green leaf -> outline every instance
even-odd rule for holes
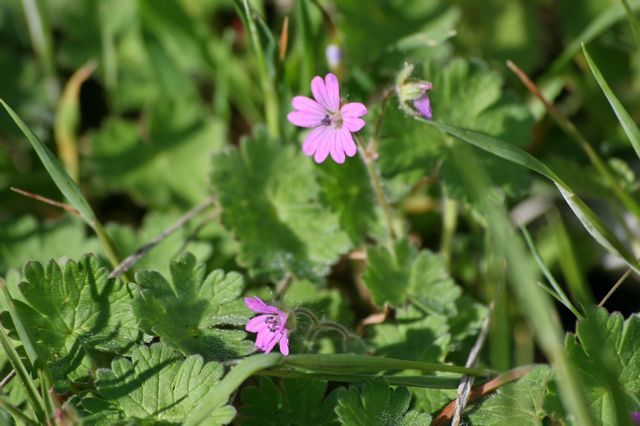
[[[331,425],[338,424],[334,410],[336,405],[337,391],[335,390],[325,397],[328,382],[316,380],[292,379],[282,379],[278,387],[270,378],[261,378],[257,386],[246,387],[242,392],[241,397],[243,405],[240,411],[241,425],[246,426],[271,425],[275,426],[284,425]]]
[[[29,129],[12,108],[7,105],[4,100],[0,99],[0,102],[35,150],[43,165],[58,188],[69,201],[74,208],[76,208],[84,220],[91,226],[95,226],[96,218],[90,206],[77,185],[65,170],[61,163],[53,154]]]
[[[125,351],[138,339],[139,334],[130,308],[131,300],[126,286],[117,280],[107,279],[108,270],[101,268],[96,256],[87,255],[78,262],[69,261],[62,267],[52,260],[45,266],[38,262],[29,262],[24,269],[25,281],[19,284],[21,295],[14,295],[17,311],[34,339],[39,355],[45,359],[51,370],[58,387],[63,388],[67,381],[86,381],[93,362],[94,350],[118,353]],[[3,316],[3,323],[8,319]]]
[[[503,80],[497,72],[490,70],[483,62],[455,59],[445,65],[436,62],[426,63],[422,75],[418,77],[432,82],[433,88],[429,93],[434,119],[476,130],[505,139],[512,146],[524,146],[531,140],[530,129],[533,123],[528,109],[512,93],[502,93]],[[403,182],[406,191],[413,187],[417,178],[432,174],[436,164],[440,164],[439,179],[449,196],[459,199],[471,200],[464,182],[457,170],[453,158],[458,152],[455,141],[434,129],[429,129],[396,108],[388,108],[383,121],[379,147],[381,171],[384,177]],[[507,195],[516,196],[523,194],[530,184],[529,173],[505,161],[479,152],[474,158],[483,164],[494,181]]]
[[[395,319],[372,327],[370,341],[376,349],[376,354],[397,358],[410,359],[420,361],[443,362],[450,348],[451,337],[446,317],[439,315],[425,315],[414,307],[409,306],[396,310]]]
[[[338,214],[341,228],[348,234],[353,244],[357,245],[374,230],[377,223],[376,209],[374,195],[366,168],[363,162],[355,158],[343,164],[329,162],[317,168],[321,190],[321,200],[323,205],[328,205]]]
[[[380,246],[374,247],[368,250],[367,259],[367,268],[363,277],[365,283],[371,292],[374,302],[379,306],[388,303],[395,306],[401,306],[409,298],[422,309],[434,313],[450,315],[457,313],[455,303],[462,293],[460,289],[449,276],[443,261],[439,255],[427,250],[418,252],[408,240],[398,240],[394,246],[394,253],[390,253],[387,248]]]
[[[250,312],[239,298],[244,288],[243,278],[239,273],[231,272],[226,274],[219,269],[205,275],[205,264],[198,264],[195,257],[188,252],[170,264],[171,281],[167,281],[158,271],[142,271],[136,274],[136,280],[140,288],[133,301],[133,311],[143,331],[158,336],[166,343],[186,354],[201,354],[205,359],[224,360],[248,354],[254,350],[252,343],[245,339],[246,333],[241,329],[248,319]],[[231,326],[238,329],[227,329]]]
[[[222,146],[226,139],[225,129],[221,122],[210,117],[195,104],[161,102],[155,105],[148,117],[148,129],[143,134],[138,124],[118,118],[113,118],[105,123],[101,129],[92,136],[91,176],[95,184],[103,190],[125,190],[132,195],[135,200],[142,204],[163,207],[177,204],[185,207],[192,206],[202,201],[208,194],[207,177],[210,165],[209,154]]]
[[[547,383],[552,372],[548,366],[537,366],[516,382],[505,385],[473,405],[472,409],[468,409],[468,417],[472,425],[493,425],[516,424],[524,426],[540,426],[547,423],[543,423],[544,413],[542,407]]]
[[[586,319],[578,321],[575,335],[568,335],[566,342],[566,348],[569,358],[575,366],[583,385],[592,416],[598,425],[626,424],[631,408],[640,406],[640,315],[634,314],[625,320],[619,312],[610,314],[603,308],[594,308],[588,312]],[[557,416],[562,414],[553,385],[552,391],[545,402],[546,409]]]
[[[97,239],[86,236],[86,226],[80,221],[67,217],[53,221],[38,221],[34,216],[26,215],[18,218],[12,218],[0,222],[0,274],[4,274],[10,268],[20,268],[29,261],[35,260],[43,262],[51,259],[60,260],[79,257],[85,253],[100,251]]]
[[[201,356],[195,355],[184,358],[176,351],[163,344],[159,343],[148,347],[140,347],[132,352],[131,359],[119,358],[113,361],[110,370],[98,369],[96,385],[99,395],[119,411],[120,419],[124,419],[151,422],[181,423],[192,410],[202,402],[209,391],[219,383],[224,371],[223,366],[215,362],[205,362]],[[235,416],[235,408],[227,405],[216,410],[206,418],[206,424],[217,425],[230,423]]]
[[[228,401],[234,391],[235,392],[246,379],[260,371],[277,365],[284,358],[279,354],[272,353],[251,356],[244,359],[234,366],[224,378],[216,387],[212,388],[206,396],[204,402],[191,412],[184,422],[184,426],[195,426],[206,420],[209,415]]]
[[[593,74],[601,89],[604,93],[630,142],[637,156],[640,157],[640,131],[630,115],[615,95],[597,66],[589,54],[585,45],[583,43],[582,49],[586,59]]]
[[[348,251],[351,245],[347,234],[340,229],[338,216],[325,208],[321,202],[320,188],[315,178],[314,167],[312,160],[303,157],[302,153],[289,146],[276,146],[262,135],[241,141],[240,147],[214,155],[212,180],[222,207],[222,222],[233,232],[240,243],[239,264],[248,267],[251,275],[279,279],[289,272],[297,277],[320,281],[326,274],[339,255]]]
[[[378,379],[372,382],[365,383],[360,391],[356,386],[350,386],[348,390],[341,390],[338,395],[338,405],[336,412],[341,423],[347,426],[366,425],[395,426],[424,425],[430,423],[432,417],[427,414],[414,411],[408,411],[411,398],[410,394],[405,387],[392,388],[388,386],[384,379]]]

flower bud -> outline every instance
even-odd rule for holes
[[[414,64],[405,63],[404,67],[399,73],[396,79],[396,92],[401,106],[408,114],[415,115],[419,115],[430,120],[432,116],[430,100],[427,92],[432,89],[432,83],[430,82],[412,79],[410,77],[414,69]]]

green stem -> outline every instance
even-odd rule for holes
[[[280,137],[279,114],[279,105],[274,82],[270,75],[268,65],[262,47],[258,30],[255,24],[254,13],[247,0],[243,0],[238,4],[240,0],[236,0],[236,6],[242,11],[241,16],[244,15],[248,31],[250,35],[254,52],[256,56],[261,85],[264,96],[265,108],[265,115],[267,124],[267,128],[271,137],[276,138]]]
[[[354,139],[356,142],[360,151],[361,157],[367,169],[368,173],[374,192],[378,204],[382,210],[386,222],[388,237],[388,243],[392,253],[394,252],[393,247],[393,243],[396,239],[396,235],[394,230],[392,210],[384,194],[383,187],[379,171],[375,164],[373,159],[370,158],[363,143],[358,135],[354,135]]]
[[[293,311],[297,314],[301,314],[306,317],[312,322],[314,326],[317,326],[320,322],[316,315],[311,310],[301,307],[296,307]]]

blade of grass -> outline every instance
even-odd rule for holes
[[[507,66],[514,72],[529,91],[542,102],[547,112],[556,123],[578,146],[585,154],[593,165],[596,170],[601,176],[605,184],[611,189],[613,193],[627,209],[640,219],[640,204],[623,189],[618,180],[611,171],[609,167],[592,147],[592,146],[582,133],[578,130],[570,120],[542,95],[539,89],[519,67],[511,61],[507,61]]]
[[[383,377],[390,385],[438,389],[455,389],[458,385],[459,381],[459,377],[416,376],[372,375],[360,374],[362,375],[336,374],[308,373],[304,372],[278,369],[269,369],[257,373],[256,375],[272,377],[289,378],[297,378],[338,382],[353,383],[360,383],[373,380],[378,377]]]
[[[640,158],[640,131],[630,115],[615,95],[597,66],[591,57],[585,45],[583,43],[582,47],[585,57],[593,75],[612,108],[618,120],[629,140],[637,156]]]
[[[525,241],[539,268],[553,289],[554,297],[575,315],[579,319],[584,318],[584,315],[577,310],[573,305],[562,288],[555,279],[546,265],[532,240],[531,237],[525,226],[521,228],[523,236],[524,234]],[[544,287],[546,291],[548,289]]]
[[[537,285],[536,274],[523,246],[512,226],[500,196],[491,196],[493,188],[485,171],[475,159],[467,146],[460,144],[456,153],[453,157],[455,165],[484,215],[486,219],[488,235],[494,245],[497,255],[505,259],[507,276],[520,307],[534,330],[538,343],[556,369],[559,380],[561,399],[568,412],[575,416],[577,424],[588,426],[592,424],[588,409],[579,378],[567,357],[563,343],[561,326],[556,312],[547,296]]]
[[[244,23],[250,36],[252,47],[257,60],[258,72],[264,97],[265,113],[267,128],[271,137],[277,138],[280,134],[280,125],[279,104],[276,89],[264,51],[264,47],[261,41],[256,22],[255,12],[248,2],[248,0],[233,0],[241,19]]]
[[[27,369],[12,344],[4,328],[0,324],[0,346],[2,346],[9,361],[15,370],[18,378],[22,382],[27,399],[33,410],[40,424],[47,424],[47,418],[44,405],[38,394],[37,388]]]
[[[32,366],[37,367],[39,364],[39,356],[28,330],[22,321],[16,309],[9,291],[4,280],[0,277],[0,300],[2,300],[2,304],[9,313],[14,326],[31,364]]]
[[[511,333],[512,322],[509,320],[508,299],[508,289],[506,280],[503,260],[496,255],[496,250],[490,247],[492,243],[490,239],[486,238],[485,246],[487,247],[486,253],[487,268],[486,283],[494,286],[494,290],[493,301],[494,307],[491,313],[492,317],[490,321],[490,338],[489,352],[491,367],[497,371],[505,371],[512,367],[512,356]]]
[[[640,264],[630,251],[620,241],[600,220],[595,214],[571,189],[559,176],[543,163],[525,151],[504,141],[475,131],[443,123],[416,118],[427,124],[437,128],[446,133],[485,151],[504,159],[527,168],[548,178],[553,182],[571,209],[584,227],[595,240],[611,253],[625,260],[626,263],[638,273],[640,273]]]
[[[585,280],[573,247],[571,239],[559,213],[554,209],[548,214],[549,224],[559,252],[559,261],[560,267],[565,278],[570,292],[576,302],[582,306],[584,313],[584,308],[593,305],[594,301],[590,290]]]
[[[0,395],[0,408],[5,410],[17,420],[18,419],[27,425],[33,425],[37,426],[39,424],[34,421],[28,417],[19,409],[15,407],[10,403],[6,397]]]
[[[94,213],[86,199],[75,182],[65,170],[61,163],[53,154],[30,130],[14,110],[1,98],[0,102],[18,127],[29,141],[50,176],[58,188],[69,202],[79,213],[81,217],[95,232],[110,262],[114,267],[118,265],[120,261],[114,246],[110,238],[104,229],[102,225],[96,218]],[[127,280],[126,275],[122,278]]]
[[[0,102],[18,127],[26,137],[39,157],[44,166],[56,185],[62,193],[69,201],[72,206],[78,210],[81,216],[89,226],[94,227],[96,220],[95,216],[90,206],[78,187],[55,156],[51,152],[30,130],[13,109],[1,98]]]
[[[290,355],[282,360],[281,365],[287,367],[303,369],[308,371],[338,374],[345,373],[345,374],[413,369],[425,372],[447,372],[473,376],[490,376],[495,373],[490,370],[479,368],[467,368],[454,365],[442,364],[400,359],[352,354],[302,354],[300,355]]]
[[[225,404],[233,393],[238,389],[243,382],[252,375],[262,370],[273,367],[281,362],[283,357],[279,354],[272,353],[251,356],[244,359],[231,369],[227,375],[203,397],[202,402],[188,415],[184,422],[184,426],[192,426],[199,425],[207,419],[211,412]]]

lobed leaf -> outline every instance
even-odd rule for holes
[[[57,387],[65,388],[69,381],[89,381],[89,372],[94,364],[93,357],[95,351],[118,353],[124,352],[139,339],[139,332],[130,308],[131,298],[125,284],[113,279],[107,279],[108,272],[93,255],[87,255],[78,262],[70,261],[62,267],[53,260],[45,266],[38,262],[29,262],[24,269],[24,281],[19,284],[20,295],[14,295],[17,312],[34,339],[37,351],[51,369]],[[8,316],[2,315],[3,324],[8,324]]]
[[[133,421],[176,424],[182,422],[204,399],[210,390],[218,384],[224,372],[223,366],[215,362],[205,362],[201,356],[195,355],[183,358],[180,353],[161,343],[157,343],[147,347],[142,346],[132,351],[131,360],[124,358],[118,358],[111,363],[111,369],[101,369],[97,371],[96,385],[99,396],[103,398],[102,409],[109,409],[109,415],[104,420]],[[237,411],[231,406],[227,405],[214,410],[206,419],[207,424],[218,425],[231,423]],[[84,407],[99,408],[101,401],[84,400]],[[101,410],[93,414],[98,416]]]
[[[365,383],[360,391],[356,386],[350,386],[348,390],[341,389],[338,395],[338,404],[336,411],[341,424],[347,426],[366,425],[395,426],[414,426],[428,424],[432,417],[425,413],[420,413],[416,411],[408,411],[411,399],[411,395],[405,387],[392,388],[382,379],[377,379],[372,382]]]
[[[133,300],[133,310],[141,329],[150,334],[159,336],[162,341],[186,354],[200,354],[207,360],[225,360],[249,354],[255,350],[253,344],[245,339],[246,333],[241,329],[249,318],[250,311],[245,307],[240,297],[244,288],[243,278],[239,273],[231,272],[226,274],[219,269],[205,275],[205,264],[198,263],[192,254],[186,253],[170,263],[170,281],[166,280],[158,271],[142,271],[136,274],[136,280],[140,288]]]
[[[292,147],[279,146],[269,142],[262,134],[253,138],[243,140],[239,147],[214,155],[212,182],[222,207],[222,222],[234,233],[240,244],[239,263],[248,268],[251,275],[277,280],[290,273],[297,277],[320,281],[340,255],[348,251],[351,245],[347,234],[340,228],[338,216],[322,204],[319,186],[315,179],[312,162]]]

